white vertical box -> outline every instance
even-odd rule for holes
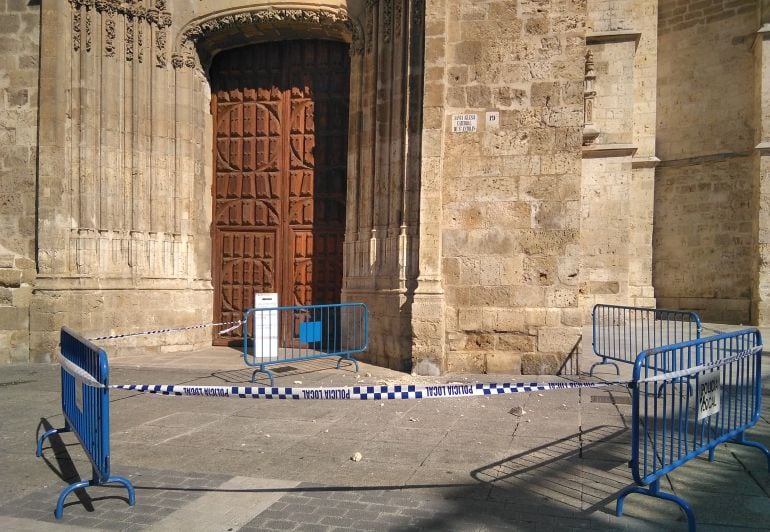
[[[277,308],[278,306],[278,293],[256,293],[254,306],[255,310],[254,315],[254,354],[255,358],[259,358],[273,360],[277,359],[278,354],[279,317]],[[274,309],[272,310],[264,310],[260,311],[260,309]]]

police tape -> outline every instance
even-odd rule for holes
[[[667,372],[641,378],[637,381],[639,384],[652,383],[664,381],[671,381],[684,377],[688,377],[717,369],[745,359],[753,356],[763,351],[763,346],[759,345],[750,348],[725,358],[691,367],[680,370]],[[648,368],[653,372],[656,368]]]
[[[96,341],[117,339],[130,337],[169,333],[195,329],[232,325],[232,326],[219,332],[218,334],[222,335],[232,331],[243,325],[246,321],[242,320],[236,320],[236,321],[213,323],[207,323],[188,326],[169,328],[112,335],[90,338],[87,339],[90,341]]]
[[[158,395],[221,398],[264,399],[309,400],[377,400],[418,399],[488,396],[554,390],[560,390],[584,388],[597,388],[615,386],[628,386],[629,382],[586,382],[569,381],[553,383],[486,383],[464,384],[408,385],[388,385],[312,388],[236,386],[138,385],[109,385],[110,388]]]

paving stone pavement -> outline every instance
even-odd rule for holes
[[[628,497],[623,517],[614,516],[617,493],[633,482],[627,463],[630,456],[630,394],[626,386],[447,400],[306,402],[160,397],[124,392],[111,393],[112,441],[112,474],[129,478],[136,488],[136,505],[129,508],[123,487],[92,487],[70,494],[60,523],[52,516],[58,494],[69,482],[90,477],[90,465],[72,433],[51,438],[40,460],[34,456],[35,438],[46,428],[62,425],[57,365],[16,365],[0,367],[0,529],[7,530],[289,530],[312,531],[361,530],[385,531],[600,530],[686,530],[684,517],[674,504],[638,495]],[[694,508],[699,530],[770,530],[770,478],[767,461],[758,451],[732,444],[719,446],[714,463],[701,456],[663,478],[661,488],[687,499]],[[204,353],[121,357],[111,359],[112,383],[245,384],[251,375],[236,355],[224,349]],[[357,376],[351,368],[336,369],[334,360],[303,362],[278,378],[277,385],[327,386],[408,382],[485,382],[505,380],[559,380],[553,377],[523,378],[483,375],[449,375],[429,380],[363,364]],[[747,437],[770,446],[770,357],[763,355],[763,415]],[[360,463],[349,460],[356,451],[364,455]],[[609,368],[599,377],[616,379]]]

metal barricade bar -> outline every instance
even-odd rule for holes
[[[358,372],[358,362],[352,355],[365,351],[368,345],[368,309],[363,303],[343,303],[337,304],[249,309],[244,316],[243,357],[247,366],[258,367],[251,375],[254,383],[258,372],[269,376],[271,387],[274,381],[273,373],[266,368],[271,365],[329,357],[338,357],[337,369],[343,360],[352,362]]]
[[[594,353],[601,357],[600,361],[593,364],[588,372],[593,375],[594,368],[599,365],[614,365],[619,376],[619,368],[616,362],[633,363],[636,355],[642,351],[700,338],[702,328],[701,321],[697,313],[691,311],[597,304],[592,310],[592,325],[593,333],[592,344]]]
[[[762,339],[758,329],[747,329],[648,350],[639,354],[634,365],[632,415],[632,456],[630,465],[637,485],[626,488],[619,495],[616,512],[618,516],[622,515],[624,497],[631,493],[638,493],[673,501],[686,512],[689,530],[695,530],[694,512],[683,498],[660,491],[660,478],[706,451],[712,461],[715,449],[720,443],[731,442],[758,448],[766,455],[770,472],[770,451],[762,444],[745,439],[745,431],[757,423],[761,410],[761,363]]]
[[[110,474],[109,370],[106,352],[66,327],[62,327],[60,334],[61,355],[67,360],[87,373],[89,377],[98,383],[98,387],[81,381],[61,367],[61,390],[62,410],[65,420],[64,428],[47,430],[39,439],[37,443],[36,456],[41,457],[44,440],[55,434],[66,432],[73,432],[82,446],[92,465],[93,476],[91,480],[80,481],[69,485],[60,493],[55,510],[55,519],[62,519],[64,500],[73,491],[84,487],[117,483],[127,487],[129,498],[129,505],[133,506],[135,502],[134,488],[128,479]]]

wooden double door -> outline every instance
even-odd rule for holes
[[[215,321],[241,320],[246,309],[253,307],[255,293],[278,292],[281,306],[335,303],[340,301],[345,218],[349,75],[348,47],[344,43],[314,40],[265,43],[223,52],[216,56],[211,67],[215,170],[212,231],[214,297]],[[242,331],[237,330],[227,337],[215,336],[215,343],[224,344],[239,336]]]

